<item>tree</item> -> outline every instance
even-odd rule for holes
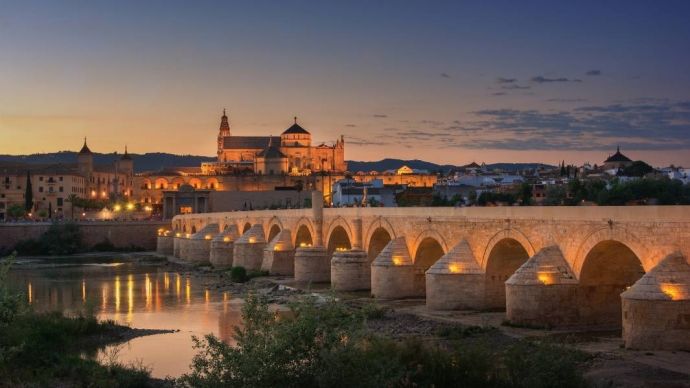
[[[566,170],[565,165],[563,160],[561,165],[560,172],[560,176],[565,176],[566,174]]]
[[[75,194],[71,194],[67,197],[66,201],[70,203],[71,205],[71,219],[74,220],[74,208],[76,207],[79,200],[79,197]]]
[[[26,186],[25,193],[25,201],[24,210],[27,212],[31,212],[31,211],[33,207],[33,193],[31,181],[30,177],[30,173],[28,170],[27,172]]]
[[[623,175],[628,176],[641,177],[645,175],[654,171],[654,168],[648,164],[642,161],[636,161],[623,169]]]
[[[23,217],[26,213],[25,209],[20,205],[16,204],[11,206],[7,209],[7,213],[10,217],[15,219]]]
[[[521,201],[521,205],[524,206],[528,206],[532,204],[532,196],[533,198],[532,185],[529,185],[531,184],[525,182],[520,186],[519,197]]]
[[[52,219],[52,202],[49,202],[48,213],[50,214],[48,215],[49,219]]]

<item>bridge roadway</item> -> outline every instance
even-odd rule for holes
[[[622,327],[625,346],[641,349],[690,349],[690,225],[690,206],[576,207],[367,208],[323,208],[321,193],[314,193],[312,209],[273,210],[179,215],[172,220],[172,230],[160,230],[158,238],[158,252],[191,261],[208,262],[218,267],[243,266],[249,269],[264,269],[274,274],[293,275],[298,282],[330,282],[336,290],[369,290],[377,298],[425,297],[429,309],[505,310],[507,319],[515,324],[556,327]]]

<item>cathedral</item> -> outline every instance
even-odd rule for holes
[[[217,163],[203,163],[202,168],[202,174],[226,174],[240,172],[251,172],[261,175],[280,175],[307,176],[316,172],[339,173],[345,172],[347,168],[344,156],[344,139],[342,135],[333,145],[320,144],[313,147],[310,133],[297,123],[295,116],[293,125],[283,131],[280,136],[232,136],[228,118],[224,109],[221,121],[217,141]]]

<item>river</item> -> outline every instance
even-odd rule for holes
[[[22,293],[35,311],[61,311],[72,314],[91,309],[99,319],[111,319],[119,323],[137,328],[154,329],[175,329],[179,332],[138,337],[116,348],[112,346],[100,352],[99,357],[108,359],[114,355],[122,363],[141,363],[151,369],[153,377],[177,377],[188,371],[194,353],[192,337],[212,333],[230,344],[235,326],[241,322],[241,300],[234,298],[226,292],[217,292],[205,288],[200,278],[169,271],[160,265],[135,263],[113,257],[91,257],[84,258],[19,259],[13,266],[10,275],[10,286]]]

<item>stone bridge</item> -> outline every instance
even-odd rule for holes
[[[507,319],[515,324],[528,326],[622,328],[626,347],[690,350],[690,266],[687,261],[690,254],[690,206],[580,207],[372,208],[323,208],[320,194],[315,192],[312,209],[277,210],[180,215],[173,219],[172,230],[159,232],[159,252],[191,261],[208,262],[218,267],[243,266],[248,269],[264,269],[273,274],[294,276],[297,282],[330,282],[336,290],[369,290],[377,299],[425,298],[428,309],[444,310],[455,309],[505,310]]]

